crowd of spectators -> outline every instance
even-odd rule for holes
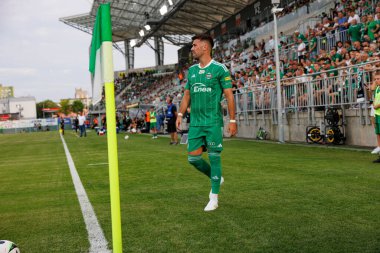
[[[290,37],[280,33],[279,39],[280,59],[280,77],[283,85],[292,85],[314,80],[346,76],[351,71],[357,72],[358,68],[353,66],[363,65],[363,69],[369,71],[380,67],[380,53],[379,49],[380,41],[380,2],[372,6],[370,1],[351,1],[341,0],[336,2],[335,8],[328,14],[323,13],[320,22],[316,23],[314,27],[310,27],[303,33],[297,30]],[[215,58],[219,61],[223,62],[230,68],[233,78],[235,93],[243,93],[249,90],[263,90],[263,87],[274,87],[276,78],[276,67],[274,59],[274,41],[272,35],[268,40],[257,43],[253,40],[242,42],[238,40],[234,46],[228,47],[224,44],[220,44],[215,50]],[[305,91],[298,90],[298,105],[305,104],[307,95]],[[333,95],[337,88],[328,87],[330,99],[330,103],[335,101]],[[267,107],[269,105],[269,94],[261,98]],[[350,80],[355,86],[360,83],[354,80]],[[290,93],[288,103],[293,103]]]
[[[179,98],[183,92],[182,86],[177,74],[173,72],[168,72],[155,75],[151,75],[138,78],[134,80],[131,86],[122,93],[121,98],[123,102],[122,104],[125,106],[136,103],[149,104],[157,105],[165,101],[165,97],[168,95]]]

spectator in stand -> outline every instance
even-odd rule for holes
[[[356,24],[357,24],[361,23],[360,16],[359,18],[358,14],[356,14],[354,9],[350,9],[348,12],[349,14],[348,21],[348,25],[352,24],[352,21],[355,20],[356,20]]]
[[[344,42],[344,46],[343,46],[348,52],[352,51],[352,44],[350,40],[348,40]]]
[[[362,33],[362,25],[358,23],[356,19],[352,19],[351,24],[349,27],[348,32],[349,37],[350,35],[350,39],[352,42],[359,41],[359,42],[361,41]]]
[[[306,46],[308,42],[308,41],[304,34],[300,33],[299,30],[296,30],[294,33],[294,41],[298,42],[299,38],[300,39],[305,43]]]
[[[306,45],[303,40],[299,38],[298,41],[297,53],[298,55],[298,62],[299,62],[303,59],[305,59],[306,51]]]
[[[380,7],[376,7],[376,10],[374,20],[376,21],[380,21]]]
[[[352,50],[358,52],[360,52],[362,48],[360,41],[357,41],[353,42],[353,45]]]
[[[316,39],[315,35],[314,31],[313,31],[309,33],[309,57],[312,59],[316,59],[317,53],[318,55],[317,50],[317,37]]]
[[[333,63],[335,64],[333,65],[339,65],[340,63],[343,59],[342,55],[337,53],[336,47],[333,47],[330,51],[330,58],[332,62]]]
[[[342,32],[348,29],[347,26],[348,28],[348,20],[346,16],[345,17],[342,11],[339,11],[338,14],[338,31],[341,32]],[[341,38],[340,40],[342,40]]]
[[[380,26],[377,21],[375,21],[372,15],[368,15],[368,21],[366,25],[366,30],[371,42],[375,40],[376,40],[375,35],[379,30]]]
[[[367,15],[363,15],[361,18],[361,23],[363,28],[363,32],[364,31],[368,21],[368,19]]]
[[[281,30],[279,38],[280,42],[282,42],[286,44],[287,42],[288,44],[288,39],[286,35],[284,35],[284,34]]]
[[[346,53],[342,51],[344,49],[342,41],[337,41],[336,43],[337,53],[341,54],[342,55]]]

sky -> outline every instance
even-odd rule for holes
[[[34,96],[38,102],[48,99],[57,102],[61,99],[74,98],[76,88],[81,88],[88,91],[91,97],[91,81],[88,69],[89,53],[89,48],[91,41],[91,35],[64,24],[58,18],[91,12],[91,0],[0,0],[0,85],[14,87],[15,97]],[[135,49],[135,68],[155,66],[155,59],[153,50],[146,46]],[[177,46],[165,45],[164,64],[170,64],[177,63]],[[114,70],[125,70],[125,61],[123,55],[118,51],[114,49]]]

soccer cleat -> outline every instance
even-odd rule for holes
[[[380,163],[380,158],[379,158],[375,160],[374,159],[373,163]]]
[[[205,211],[212,211],[218,208],[218,194],[211,194],[210,200],[206,206],[204,210]]]
[[[380,147],[376,147],[371,153],[372,154],[376,154],[380,153]]]
[[[224,177],[222,176],[221,179],[220,184],[221,186],[224,182]],[[209,195],[210,200],[211,199],[212,191],[212,190],[211,188]]]

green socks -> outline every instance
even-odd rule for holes
[[[212,191],[213,194],[217,194],[219,193],[221,177],[221,152],[212,152],[212,151],[208,153],[211,166],[211,177],[210,175]]]
[[[213,194],[217,194],[219,193],[221,177],[221,156],[220,158],[221,153],[219,152],[209,152],[208,154],[210,162],[210,166],[202,157],[202,155],[188,155],[188,160],[190,164],[191,164],[197,169],[204,174],[210,178],[211,182],[212,192]]]
[[[210,178],[210,174],[211,170],[210,166],[202,157],[202,155],[197,155],[199,156],[193,155],[188,155],[188,160],[190,164],[191,164],[197,169],[204,174]]]

